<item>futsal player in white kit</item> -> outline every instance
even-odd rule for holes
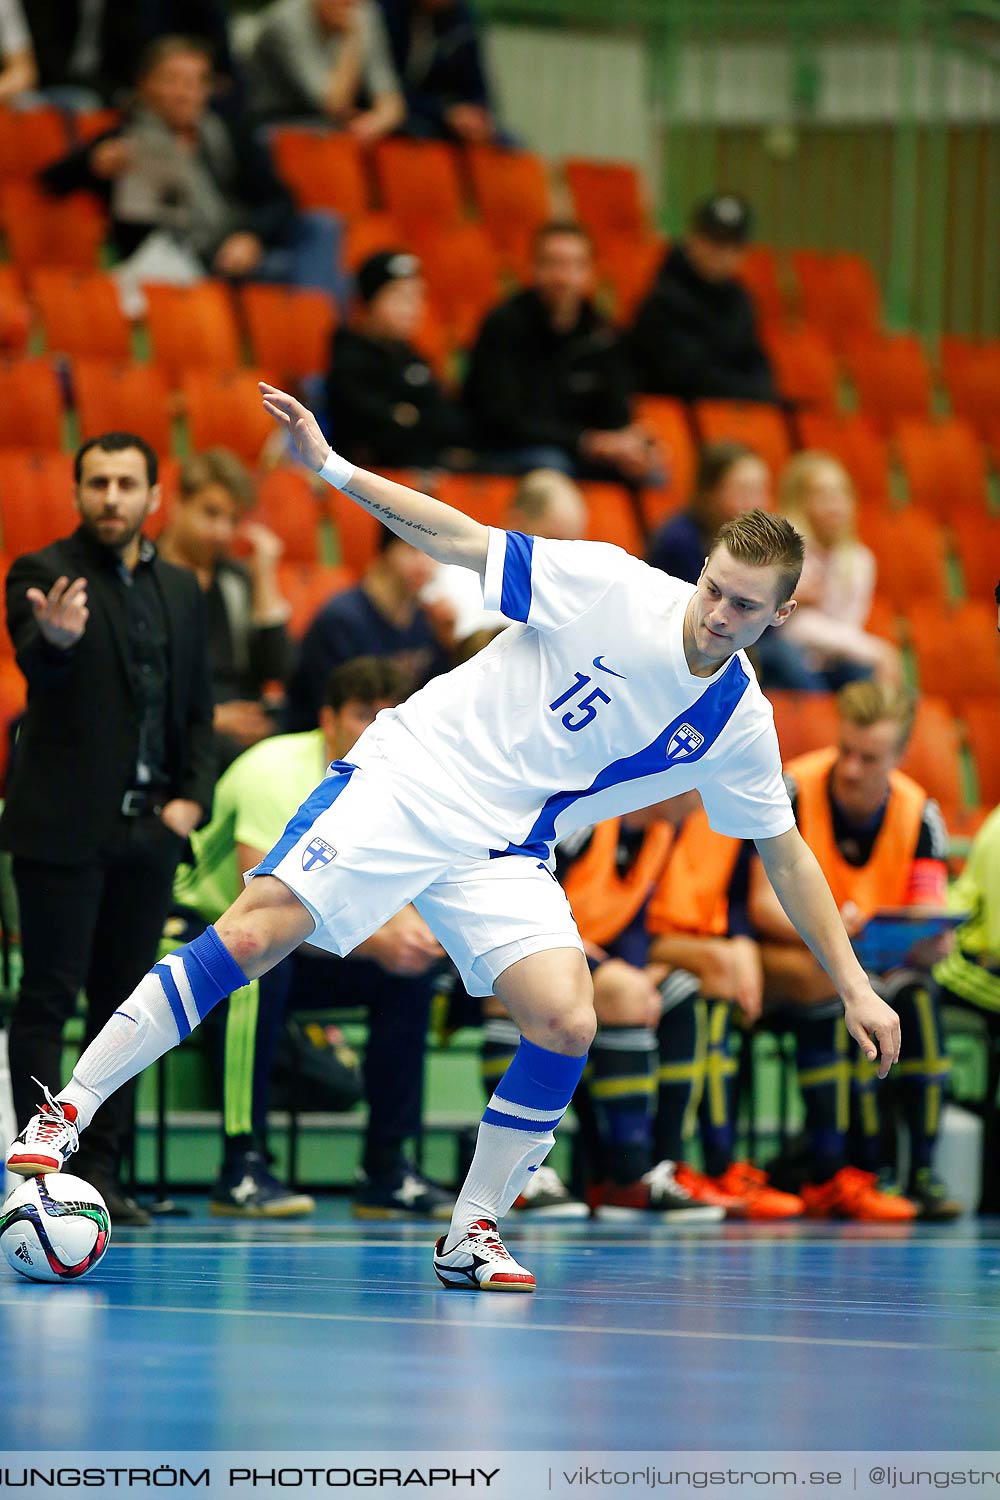
[[[217,1001],[266,971],[305,941],[345,956],[411,901],[451,956],[472,995],[497,995],[522,1031],[520,1047],[485,1111],[473,1160],[448,1231],[435,1246],[434,1269],[445,1286],[532,1292],[536,1280],[505,1249],[496,1225],[546,1156],[582,1072],[596,1027],[589,970],[567,901],[552,873],[552,845],[571,830],[697,788],[715,830],[755,842],[782,905],[843,996],[848,1029],[884,1077],[899,1053],[899,1018],[873,991],[853,952],[826,881],[798,833],[783,783],[772,714],[743,651],[789,617],[802,560],[802,542],[786,521],[756,510],[723,527],[696,587],[681,583],[610,544],[542,540],[487,527],[434,499],[352,466],[331,450],[311,413],[290,395],[262,384],[264,407],[288,428],[305,463],[404,538],[440,561],[468,566],[482,578],[485,604],[514,623],[478,655],[382,714],[304,803],[231,908],[203,935],[155,966],[83,1054],[68,1085],[35,1116],[7,1154],[8,1169],[26,1176],[61,1169],[99,1105],[120,1085],[184,1038]]]

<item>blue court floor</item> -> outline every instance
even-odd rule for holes
[[[539,1277],[534,1297],[445,1292],[434,1280],[429,1259],[434,1227],[358,1225],[342,1201],[321,1203],[316,1219],[299,1224],[237,1224],[210,1219],[203,1201],[194,1201],[190,1218],[160,1220],[152,1230],[119,1231],[102,1265],[85,1282],[56,1286],[28,1284],[0,1263],[0,1448],[68,1449],[430,1449],[988,1449],[1000,1447],[1000,1222],[968,1220],[944,1226],[722,1226],[706,1231],[517,1224],[507,1239]]]

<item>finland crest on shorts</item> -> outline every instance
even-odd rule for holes
[[[316,837],[311,840],[304,850],[301,857],[301,864],[303,871],[307,872],[326,866],[337,856],[337,850],[330,844],[322,838]]]
[[[666,750],[666,760],[678,760],[693,754],[700,749],[704,742],[704,736],[690,724],[683,723],[669,741]]]

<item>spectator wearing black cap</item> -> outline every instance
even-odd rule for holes
[[[702,202],[694,211],[686,237],[669,250],[655,282],[638,310],[629,340],[638,389],[646,393],[671,395],[686,400],[716,398],[778,403],[779,397],[767,356],[760,344],[752,298],[737,276],[752,232],[752,215],[748,204],[736,194],[721,192]]]
[[[339,327],[333,336],[327,394],[333,441],[354,464],[369,467],[434,467],[471,457],[455,451],[464,447],[467,429],[464,413],[445,393],[428,364],[411,342],[424,314],[427,290],[418,258],[403,251],[384,251],[369,256],[357,271],[357,286],[360,314],[351,325]]]
[[[592,246],[586,230],[572,222],[552,222],[538,229],[534,246],[532,285],[508,298],[486,316],[471,354],[464,392],[476,446],[489,451],[488,466],[498,472],[523,473],[536,468],[554,468],[575,477],[592,477],[642,483],[660,468],[661,459],[653,439],[632,417],[630,370],[619,336],[593,302],[594,270]]]

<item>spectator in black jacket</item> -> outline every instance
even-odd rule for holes
[[[184,251],[193,269],[234,279],[284,280],[336,290],[339,232],[332,216],[314,213],[297,215],[292,200],[276,176],[267,153],[245,129],[210,108],[213,83],[212,57],[208,43],[176,36],[158,39],[146,52],[139,71],[136,102],[120,126],[62,158],[41,175],[46,188],[58,194],[84,189],[97,193],[109,207],[113,245],[122,258],[149,247],[156,233]]]
[[[730,193],[715,195],[696,207],[687,236],[669,250],[652,288],[640,306],[631,332],[630,345],[638,389],[646,393],[671,395],[686,400],[717,398],[772,402],[780,400],[768,359],[760,343],[752,299],[737,276],[752,229],[751,210],[742,198]]]
[[[403,87],[407,111],[405,129],[410,135],[472,143],[490,142],[497,138],[497,127],[485,70],[477,19],[467,0],[381,0],[396,69]]]
[[[464,394],[476,446],[488,451],[483,461],[490,470],[520,473],[536,468],[555,468],[571,476],[622,479],[635,484],[653,476],[659,464],[654,440],[631,418],[631,379],[619,337],[592,302],[594,275],[592,246],[586,231],[572,222],[552,222],[538,230],[534,248],[533,285],[509,298],[487,315],[471,354]]]
[[[264,525],[246,518],[256,499],[252,477],[234,453],[218,447],[188,458],[181,467],[178,495],[169,524],[158,543],[161,558],[195,572],[205,600],[209,661],[215,705],[214,722],[221,770],[244,749],[272,733],[275,725],[262,696],[268,683],[284,682],[292,661],[286,624],[291,608],[281,592],[276,568],[283,549],[281,539]],[[237,538],[250,546],[245,566],[230,555]]]
[[[426,287],[419,260],[408,252],[392,250],[374,253],[358,269],[356,280],[360,313],[351,326],[339,326],[333,335],[327,390],[329,418],[334,442],[355,464],[368,467],[401,467],[468,466],[467,424],[463,410],[445,394],[428,363],[411,342],[423,318],[426,304]]]
[[[19,903],[23,974],[9,1036],[11,1078],[18,1123],[30,1118],[39,1103],[35,1079],[49,1080],[60,1075],[63,1030],[83,988],[87,996],[86,1041],[93,1038],[154,960],[176,865],[189,835],[210,811],[215,775],[203,602],[193,577],[163,561],[141,530],[160,498],[156,455],[138,435],[109,432],[82,445],[75,458],[75,497],[81,523],[72,535],[15,560],[6,579],[7,623],[19,665],[28,682],[28,702],[0,825],[0,845],[13,855],[13,876]],[[114,1224],[149,1224],[149,1216],[125,1195],[119,1181],[120,1153],[132,1113],[134,1083],[114,1100],[72,1165],[104,1195]]]

